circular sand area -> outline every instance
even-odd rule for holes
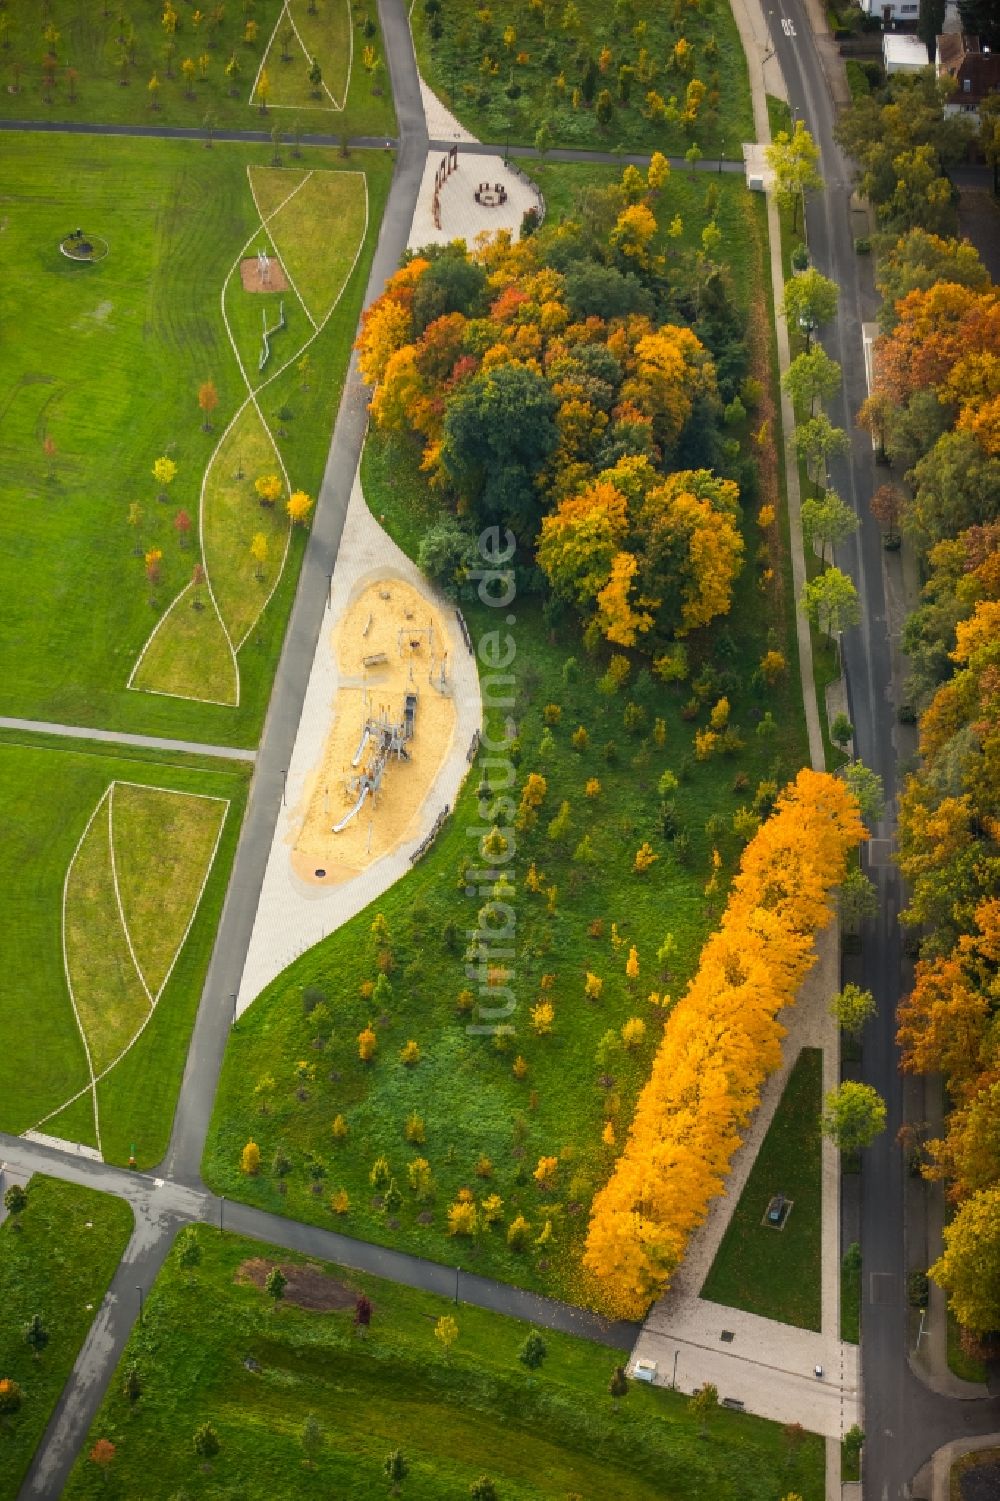
[[[320,761],[307,780],[291,861],[296,875],[314,884],[331,885],[346,881],[417,832],[418,813],[449,753],[458,717],[451,697],[450,662],[451,637],[438,610],[410,585],[396,578],[370,584],[353,600],[334,632],[333,646],[340,677],[333,718]],[[406,755],[400,758],[391,752],[384,761],[379,789],[369,795],[339,833],[332,830],[359,801],[362,776],[371,776],[377,767],[379,736],[370,734],[362,747],[366,725],[404,727],[407,695],[416,695],[412,737],[398,737]]]

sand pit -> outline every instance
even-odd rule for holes
[[[333,718],[320,761],[307,781],[291,857],[294,873],[313,884],[334,885],[347,881],[416,832],[419,811],[448,755],[458,719],[451,694],[450,636],[437,609],[410,585],[396,578],[371,583],[351,602],[334,634],[333,644],[340,677]],[[406,699],[413,695],[412,734],[407,734]],[[339,832],[332,831],[361,800],[358,810]],[[377,780],[380,784],[361,799],[366,784]],[[367,724],[373,730],[361,746]]]
[[[240,274],[244,291],[252,293],[270,293],[288,290],[289,283],[280,261],[275,257],[269,257],[267,279],[263,282],[258,256],[244,258],[240,263]]]

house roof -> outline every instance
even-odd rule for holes
[[[947,74],[956,79],[965,100],[978,100],[1000,88],[1000,53],[981,48],[979,38],[965,34],[946,33],[937,38],[937,65],[939,74]],[[967,81],[971,87],[964,88]]]
[[[883,37],[883,54],[887,67],[892,65],[898,68],[919,69],[930,65],[925,44],[916,36],[903,34],[885,33]]]

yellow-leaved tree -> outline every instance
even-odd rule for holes
[[[774,812],[746,847],[719,929],[705,943],[695,977],[670,1014],[649,1080],[639,1098],[628,1138],[609,1180],[593,1201],[583,1265],[598,1279],[600,1300],[618,1316],[641,1318],[653,1297],[663,1290],[682,1259],[691,1233],[704,1220],[710,1201],[722,1191],[731,1158],[756,1107],[764,1080],[780,1064],[783,1029],[777,1014],[791,1002],[814,958],[813,937],[832,917],[831,895],[846,871],[848,854],[866,835],[855,798],[839,778],[805,769],[779,798]]]

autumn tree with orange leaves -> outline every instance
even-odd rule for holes
[[[846,870],[848,855],[866,835],[856,803],[841,779],[805,768],[779,798],[774,812],[745,849],[720,926],[704,946],[696,975],[670,1014],[650,1078],[640,1096],[627,1141],[610,1178],[594,1198],[583,1264],[599,1282],[599,1299],[614,1314],[637,1319],[665,1287],[684,1256],[689,1237],[705,1217],[710,1201],[723,1191],[730,1160],[757,1105],[765,1078],[780,1065],[783,1028],[777,1014],[792,1001],[815,956],[813,936],[833,918],[832,894]]]
[[[417,440],[422,470],[444,507],[483,525],[503,524],[537,545],[539,563],[555,594],[578,610],[594,639],[653,652],[675,636],[697,630],[727,611],[743,554],[737,484],[706,467],[684,466],[675,457],[686,439],[695,451],[715,452],[707,438],[722,416],[716,365],[697,328],[654,313],[659,305],[675,307],[665,257],[652,251],[658,230],[656,197],[628,170],[620,182],[590,199],[586,226],[562,231],[559,245],[545,230],[515,243],[504,231],[469,252],[460,244],[422,250],[395,273],[364,315],[357,346],[362,374],[373,387],[371,414],[381,429]],[[724,285],[700,269],[698,286],[714,318],[730,317]],[[577,260],[566,260],[567,235],[581,238]],[[689,441],[696,415],[700,442]]]

